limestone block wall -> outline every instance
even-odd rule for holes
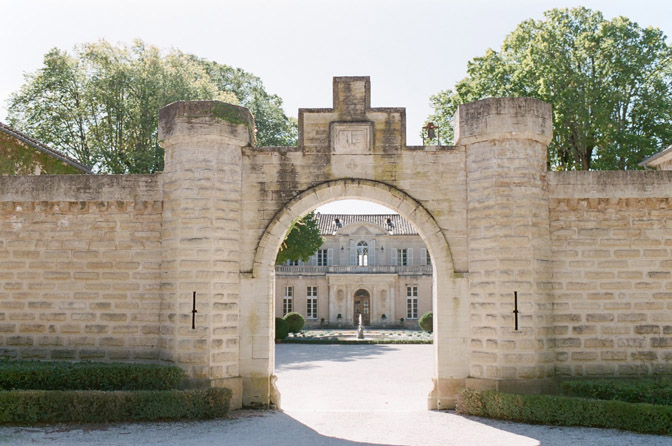
[[[239,338],[240,252],[242,189],[241,185],[242,155],[241,147],[251,143],[252,119],[248,109],[218,102],[195,101],[174,103],[160,110],[159,135],[166,153],[163,177],[164,185],[164,205],[161,248],[163,305],[161,309],[161,359],[181,364],[191,378],[207,380],[214,385],[224,385],[234,388],[234,406],[240,397]],[[196,316],[192,326],[193,292],[196,292]]]
[[[301,109],[299,115],[299,148],[253,147],[253,120],[247,109],[215,102],[174,103],[161,110],[159,132],[166,155],[163,175],[0,177],[0,355],[17,358],[158,361],[179,364],[191,378],[234,389],[234,405],[279,403],[273,384],[274,360],[273,325],[275,287],[274,259],[290,222],[318,206],[337,199],[358,198],[385,204],[412,221],[432,255],[432,304],[435,314],[435,372],[430,407],[453,408],[456,390],[467,386],[538,391],[555,376],[619,376],[672,373],[672,172],[546,172],[546,147],[551,137],[550,106],[531,99],[490,99],[459,107],[456,116],[456,147],[406,147],[404,109],[370,107],[369,78],[335,78],[333,109]],[[519,330],[514,330],[513,292],[519,291]],[[404,282],[395,291],[395,308],[402,307]],[[195,325],[192,329],[192,292],[197,292]]]
[[[159,359],[160,259],[162,201],[161,176],[98,176],[61,175],[53,176],[0,177],[0,356],[24,359],[154,361]]]
[[[553,263],[553,329],[556,376],[623,376],[672,373],[672,171],[637,171],[633,172],[553,172],[548,175],[550,194],[550,221]]]
[[[534,99],[487,99],[459,107],[456,116],[456,144],[466,145],[467,205],[468,211],[470,312],[471,316],[471,358],[470,377],[478,379],[545,379],[553,375],[553,355],[549,350],[550,320],[550,259],[548,207],[548,193],[546,187],[546,149],[552,134],[550,105]],[[515,331],[514,313],[514,292],[518,292],[519,326]]]

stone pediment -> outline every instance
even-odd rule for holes
[[[382,229],[375,226],[371,224],[361,223],[355,223],[357,224],[352,224],[345,227],[343,233],[345,235],[355,235],[366,236],[381,235],[385,235],[385,233]]]

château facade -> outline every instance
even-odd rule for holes
[[[306,327],[350,327],[357,324],[361,313],[364,326],[403,326],[416,329],[418,318],[432,309],[432,270],[431,259],[423,241],[413,226],[399,214],[381,215],[338,215],[317,213],[316,217],[325,242],[307,262],[291,261],[276,266],[275,315],[279,318],[292,311],[301,313],[306,319]]]

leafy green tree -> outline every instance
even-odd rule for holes
[[[288,260],[298,260],[307,261],[319,248],[324,243],[324,239],[321,235],[319,230],[318,221],[313,211],[305,216],[294,221],[290,227],[284,240],[280,247],[276,260],[276,264],[280,264]]]
[[[216,100],[249,106],[254,114],[257,109],[258,140],[290,145],[295,143],[295,123],[284,115],[281,98],[266,93],[260,80],[249,73],[213,62],[205,63],[195,57],[174,50],[164,54],[157,48],[138,40],[131,45],[115,46],[103,40],[76,47],[73,55],[55,48],[45,55],[43,67],[34,73],[27,75],[25,84],[9,100],[9,121],[11,125],[64,152],[101,172],[110,173],[148,173],[163,170],[163,153],[158,140],[158,110],[169,103],[181,100]],[[214,74],[231,72],[235,81],[228,85]]]
[[[442,143],[449,143],[453,137],[451,119],[458,105],[488,97],[519,96],[534,97],[551,104],[553,108],[554,137],[549,147],[549,167],[556,170],[621,169],[636,169],[643,158],[667,146],[672,140],[672,47],[666,43],[664,34],[657,28],[643,28],[623,16],[606,21],[601,13],[584,8],[547,10],[544,20],[526,20],[507,36],[499,52],[490,50],[468,63],[466,78],[457,83],[454,89],[443,91],[431,97],[435,112],[427,119],[439,124],[442,130]]]
[[[197,58],[193,55],[192,58],[207,72],[211,79],[220,91],[229,91],[234,93],[241,105],[248,108],[254,116],[257,129],[257,145],[262,146],[292,146],[297,144],[298,134],[298,127],[296,118],[288,118],[282,108],[282,100],[279,96],[270,94],[265,90],[261,79],[240,69]]]

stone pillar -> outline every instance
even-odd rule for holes
[[[553,354],[550,342],[551,313],[550,302],[550,242],[548,196],[546,177],[547,167],[547,147],[552,137],[552,123],[551,106],[531,98],[494,98],[460,106],[455,114],[456,144],[465,146],[467,181],[470,310],[471,314],[470,377],[466,386],[537,392],[553,372]],[[519,331],[514,331],[514,291],[518,291]]]
[[[161,360],[175,363],[184,369],[194,385],[230,386],[234,393],[233,407],[241,406],[242,385],[239,367],[240,242],[242,147],[249,145],[254,124],[248,109],[214,101],[175,102],[163,108],[159,115],[159,137],[165,153],[162,235],[162,255]],[[192,294],[196,293],[195,329],[192,329]]]

